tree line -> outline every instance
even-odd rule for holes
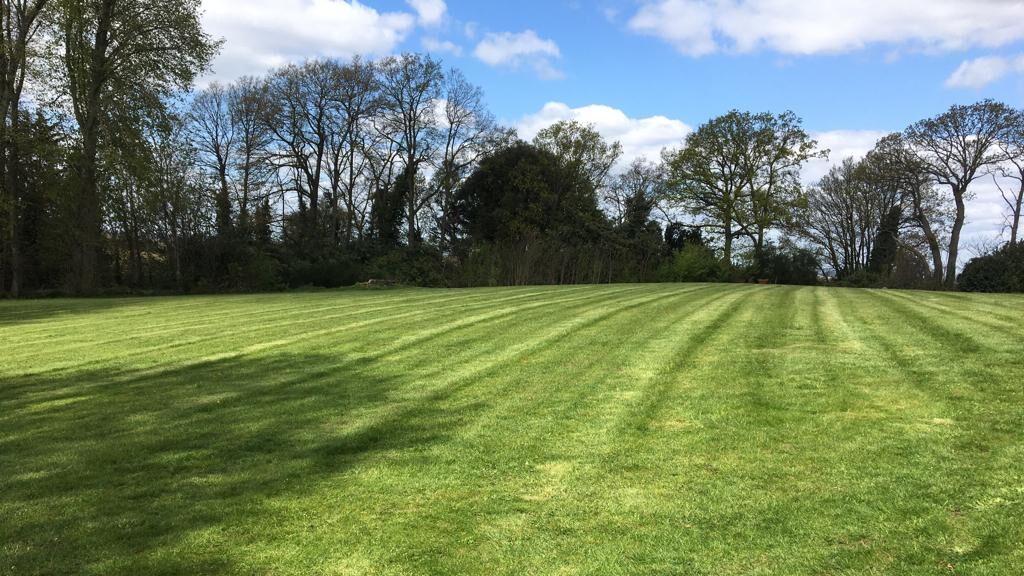
[[[671,281],[749,281],[815,283],[826,277],[850,284],[945,288],[956,286],[961,233],[976,181],[998,174],[1010,215],[1011,245],[1017,247],[1024,171],[1022,112],[992,101],[957,107],[882,140],[864,159],[843,161],[815,186],[803,186],[800,171],[809,161],[826,156],[793,113],[729,112],[705,123],[660,158],[623,162],[621,145],[605,140],[594,127],[570,121],[554,123],[527,142],[488,112],[481,89],[427,54],[404,54],[377,59],[321,59],[283,66],[264,75],[194,88],[220,47],[201,27],[198,0],[7,0],[2,7],[2,196],[0,200],[0,291],[9,294],[264,290],[303,286],[342,286],[369,279],[438,286]],[[972,269],[1006,276],[1005,255]]]
[[[1018,246],[1024,182],[1024,112],[989,99],[970,105],[957,105],[935,117],[917,122],[902,132],[883,137],[862,161],[845,160],[807,192],[807,207],[798,230],[818,249],[839,279],[933,288],[957,286],[961,236],[968,215],[966,210],[980,180],[992,178],[1001,191],[1006,207],[1009,246]]]

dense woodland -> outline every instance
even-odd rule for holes
[[[349,285],[371,279],[430,286],[677,281],[839,282],[855,285],[1012,291],[1024,289],[1024,249],[1018,241],[1024,181],[1024,112],[992,100],[954,108],[883,139],[863,160],[843,160],[815,186],[802,186],[800,170],[808,161],[827,155],[807,133],[796,115],[731,111],[702,125],[662,157],[625,163],[619,143],[607,142],[592,126],[560,121],[527,142],[495,121],[478,86],[427,54],[404,54],[373,60],[312,60],[223,84],[194,87],[220,47],[200,26],[199,0],[4,0],[2,11],[2,196],[0,200],[0,292],[10,296],[73,293],[236,291]],[[975,183],[998,176],[1006,203],[1009,244],[972,262],[958,275],[962,233]]]

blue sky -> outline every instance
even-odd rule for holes
[[[481,31],[532,30],[540,37],[556,42],[562,55],[552,62],[565,76],[556,80],[540,78],[528,68],[491,67],[472,57],[472,43],[453,28],[446,37],[464,46],[462,57],[445,56],[486,89],[493,109],[504,118],[514,118],[539,109],[548,100],[574,105],[603,104],[619,108],[636,117],[662,114],[696,124],[732,108],[751,110],[795,110],[812,130],[861,129],[896,130],[919,118],[942,111],[953,103],[973,101],[982,97],[996,97],[1018,106],[1024,105],[1024,74],[1010,75],[981,88],[947,87],[944,83],[965,60],[993,54],[1024,54],[1024,45],[1019,41],[996,49],[980,48],[930,53],[907,49],[909,45],[870,46],[845,53],[786,54],[771,50],[691,56],[682,53],[666,41],[630,30],[629,22],[636,9],[636,2],[585,2],[524,0],[516,2],[449,2],[451,16],[478,23]],[[615,10],[613,19],[605,10]],[[407,47],[417,48],[415,39]]]
[[[214,25],[214,32],[231,44],[259,41],[246,33],[284,35],[282,53],[287,60],[319,55],[380,54],[407,50],[426,51],[426,46],[449,64],[459,67],[486,90],[491,107],[498,116],[511,122],[539,110],[546,102],[562,102],[574,107],[601,103],[622,110],[632,117],[663,115],[694,125],[729,109],[797,111],[811,130],[892,130],[956,104],[993,96],[1016,106],[1024,106],[1024,65],[1011,68],[1000,78],[984,85],[947,86],[947,81],[963,62],[984,57],[1020,58],[1024,53],[1024,19],[1014,21],[1019,33],[999,29],[991,42],[978,37],[997,27],[1005,27],[996,14],[978,17],[973,26],[958,26],[949,46],[916,33],[897,31],[881,40],[855,37],[858,31],[850,32],[847,46],[778,47],[770,42],[751,48],[737,48],[722,34],[718,51],[697,55],[665,37],[665,31],[644,30],[636,21],[643,9],[668,4],[658,17],[686,19],[685,7],[673,11],[671,5],[706,4],[745,5],[785,17],[785,4],[799,5],[802,0],[675,2],[619,0],[519,0],[514,2],[417,0],[443,12],[429,23],[418,22],[394,34],[394,41],[321,42],[331,32],[291,30],[284,34],[255,23],[246,31],[246,17],[260,1],[206,0],[207,10],[229,7],[233,26]],[[517,34],[530,33],[556,47],[558,55],[541,55],[556,74],[539,73],[530,54],[501,65],[480,60],[473,52],[488,34]],[[988,11],[985,0],[852,0],[835,5],[863,5],[848,11],[859,14],[887,4],[905,5],[910,13],[939,11],[942,5],[966,7],[957,17]],[[342,0],[274,0],[270,9],[295,15],[304,9],[343,12]],[[416,3],[403,0],[364,0],[359,7],[385,18],[390,15],[416,16]],[[991,0],[1008,15],[1024,18],[1024,1]],[[893,10],[863,25],[868,29],[889,25],[887,18],[907,17]],[[218,75],[230,76],[236,65],[218,65]],[[342,23],[335,34],[352,36]],[[924,17],[921,26],[933,25]],[[296,41],[287,46],[288,35]]]
[[[831,161],[865,153],[879,136],[954,105],[991,97],[1024,108],[1024,0],[519,0],[512,2],[453,0],[204,0],[206,28],[227,41],[211,78],[228,81],[243,73],[258,74],[276,65],[316,57],[380,56],[405,51],[428,51],[459,69],[485,90],[490,108],[504,122],[517,127],[525,138],[552,121],[571,118],[594,124],[609,138],[621,140],[628,156],[656,156],[661,147],[677,145],[691,128],[732,108],[755,111],[794,110],[822,144],[833,151]],[[991,183],[980,183],[968,233],[980,238],[997,235],[1003,219],[997,192]],[[828,170],[826,162],[807,168],[805,176],[810,182]]]

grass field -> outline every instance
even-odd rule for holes
[[[560,574],[1023,574],[1024,558],[1024,297],[754,286],[662,285],[509,289],[349,291],[253,296],[0,302],[0,574]]]

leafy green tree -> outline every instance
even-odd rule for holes
[[[767,113],[757,114],[752,117],[753,138],[749,158],[746,162],[751,177],[749,198],[750,204],[747,233],[754,245],[755,254],[760,254],[764,248],[767,231],[774,228],[789,229],[795,224],[793,217],[802,202],[800,171],[804,164],[811,159],[827,157],[827,151],[817,151],[817,143],[802,129],[801,120],[792,112],[788,111],[777,115]]]
[[[654,211],[663,192],[664,180],[662,167],[641,159],[634,161],[626,171],[617,176],[605,195],[605,206],[611,213],[615,228],[626,248],[625,257],[626,279],[634,281],[648,280],[651,273],[658,265],[663,253],[663,240],[661,226],[654,219]]]
[[[372,236],[377,243],[379,249],[387,250],[399,247],[401,243],[401,228],[405,217],[406,199],[407,195],[412,193],[416,177],[411,168],[405,170],[389,184],[380,186],[376,190],[371,214]]]
[[[0,250],[0,262],[5,251],[9,254],[11,274],[10,293],[12,297],[18,297],[21,290],[23,271],[23,256],[20,251],[21,241],[21,211],[24,201],[26,175],[20,169],[23,163],[21,157],[27,135],[22,122],[24,116],[21,102],[31,61],[38,55],[38,36],[43,23],[44,10],[48,10],[49,0],[5,0],[0,7],[0,96],[0,183],[5,194],[0,194],[0,204],[6,208],[6,235],[2,240],[6,245],[7,250]],[[0,291],[2,291],[4,275],[0,266]]]
[[[667,154],[666,160],[669,170],[669,198],[699,220],[702,227],[713,231],[722,237],[724,261],[732,262],[735,240],[741,237],[750,238],[757,253],[762,249],[768,229],[787,227],[792,223],[790,217],[800,204],[799,170],[806,161],[821,154],[815,151],[816,144],[800,126],[800,120],[790,112],[777,115],[767,113],[755,114],[735,110],[709,121],[688,136],[681,150]]]
[[[595,253],[603,233],[609,230],[607,220],[598,208],[589,180],[580,178],[580,172],[569,170],[552,152],[524,143],[518,143],[483,159],[479,166],[458,191],[455,199],[460,235],[465,241],[463,256],[485,244],[503,254],[503,283],[520,284],[530,282],[572,282],[579,278]]]
[[[622,155],[622,148],[619,142],[608,143],[593,125],[585,125],[575,121],[560,121],[540,131],[533,140],[533,145],[548,152],[558,159],[560,166],[574,176],[574,181],[584,185],[595,193],[605,189],[608,183],[609,176],[615,164]]]
[[[95,292],[98,286],[97,258],[102,236],[102,224],[99,155],[101,146],[112,146],[118,141],[117,132],[130,128],[140,115],[160,113],[166,99],[189,87],[196,76],[207,68],[219,45],[202,29],[200,21],[200,0],[57,0],[59,8],[58,25],[62,34],[66,88],[79,132],[79,148],[75,165],[78,206],[77,211],[77,229],[79,236],[75,258],[76,286],[81,293]]]
[[[70,196],[67,192],[67,175],[63,168],[67,159],[67,135],[60,119],[48,117],[41,109],[31,113],[23,110],[19,125],[22,133],[18,158],[18,170],[21,175],[18,220],[18,250],[23,259],[23,267],[19,281],[21,289],[26,292],[63,287],[67,279],[67,256],[72,245],[72,239],[69,234],[73,223],[70,218]]]
[[[204,243],[215,231],[215,198],[211,198],[208,187],[204,186],[195,168],[198,162],[194,148],[189,145],[180,119],[172,117],[146,133],[151,157],[150,189],[147,198],[154,221],[154,242],[163,245],[170,264],[171,285],[180,291],[190,288],[202,267],[207,269],[206,278],[217,279],[220,271],[211,271],[207,259],[202,257],[214,251],[204,247]]]

